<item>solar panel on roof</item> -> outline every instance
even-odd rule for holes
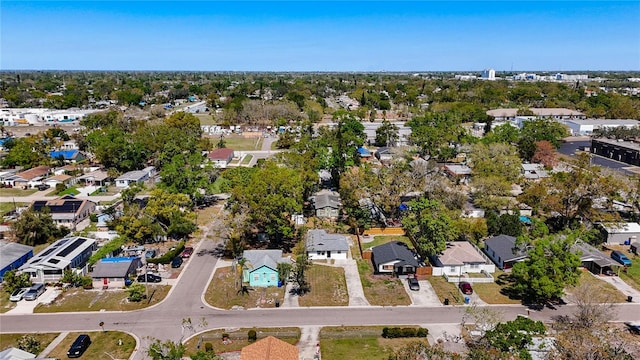
[[[59,253],[58,252],[58,256],[64,257],[68,255],[81,245],[87,240],[83,238],[80,238],[76,240],[71,244],[64,249]]]
[[[53,247],[45,251],[44,253],[43,253],[39,255],[43,257],[46,256],[58,248],[58,246],[54,246],[56,247]]]
[[[69,238],[67,238],[59,240],[58,244],[56,245],[59,246],[60,246],[64,244],[70,240]]]
[[[56,264],[60,262],[60,260],[56,259],[49,259],[48,262],[54,264]]]

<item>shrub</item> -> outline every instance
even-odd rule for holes
[[[227,333],[223,333],[222,336],[223,341],[224,339],[228,339],[229,338],[229,334]]]
[[[255,342],[257,339],[257,334],[256,330],[252,329],[248,331],[248,341],[251,342]]]
[[[41,349],[41,344],[36,338],[31,335],[23,335],[18,341],[18,348],[21,350],[36,354],[40,353]]]
[[[135,283],[125,290],[128,292],[128,300],[134,302],[138,302],[142,300],[145,296],[145,287],[143,284]]]
[[[177,246],[173,250],[169,251],[161,256],[156,258],[146,259],[147,263],[165,264],[169,264],[172,260],[184,250],[185,246],[185,245],[184,241],[180,241]]]
[[[91,224],[92,223],[97,223],[98,221],[98,215],[96,214],[90,214],[89,216]]]
[[[213,352],[213,347],[212,343],[208,342],[204,344],[205,351],[208,352]]]
[[[384,327],[382,333],[382,338],[397,338],[420,337],[426,337],[428,334],[428,329],[422,328],[411,328],[389,327]]]

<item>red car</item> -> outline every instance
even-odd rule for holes
[[[470,283],[466,282],[460,282],[459,284],[459,288],[462,293],[466,295],[468,295],[473,294],[473,290]]]
[[[192,247],[185,247],[180,256],[183,258],[188,258],[193,254],[194,248]]]

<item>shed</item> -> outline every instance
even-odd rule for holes
[[[18,268],[27,262],[33,255],[33,247],[17,243],[0,240],[0,281],[2,281],[4,274],[8,271]]]
[[[638,255],[640,250],[640,242],[634,242],[630,244],[630,252],[636,255]]]
[[[117,288],[121,288],[125,286],[126,281],[130,275],[135,274],[138,268],[142,265],[140,257],[122,257],[104,258],[97,262],[91,274],[93,281],[93,287],[98,289]]]

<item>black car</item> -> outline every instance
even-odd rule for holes
[[[162,281],[162,279],[160,276],[153,274],[145,274],[138,276],[137,281],[139,282],[143,282],[158,283]],[[145,281],[145,277],[146,275],[146,279]]]
[[[419,291],[420,289],[419,281],[415,278],[409,278],[407,279],[410,290],[415,291]]]
[[[182,265],[183,261],[183,260],[179,255],[172,260],[171,265],[172,268],[178,268]]]
[[[634,324],[630,322],[626,322],[623,324],[625,324],[630,332],[637,335],[640,335],[640,324]]]
[[[77,358],[81,356],[89,346],[91,342],[89,335],[85,334],[80,334],[76,339],[68,350],[67,355],[70,358]]]

